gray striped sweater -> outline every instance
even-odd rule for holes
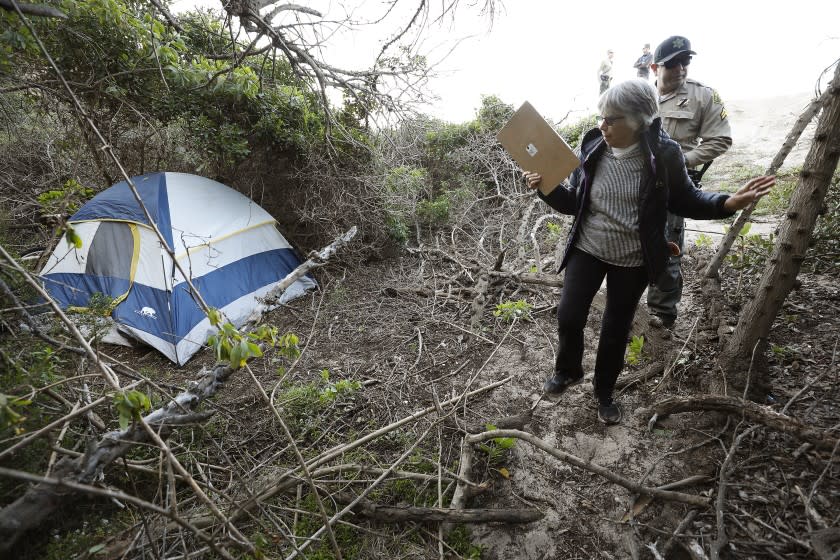
[[[640,179],[644,163],[642,154],[638,144],[624,150],[608,148],[598,163],[593,178],[590,196],[590,204],[581,222],[580,234],[576,243],[577,248],[603,261],[616,266],[631,267],[644,265],[639,229],[639,199]]]

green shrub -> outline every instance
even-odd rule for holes
[[[635,365],[639,364],[643,357],[643,349],[645,341],[644,336],[632,336],[630,343],[628,345],[625,362],[630,365]]]
[[[596,114],[587,116],[574,123],[560,128],[558,132],[566,141],[571,147],[578,147],[583,136],[587,131],[597,126]]]
[[[494,311],[494,316],[501,318],[503,321],[510,322],[516,319],[523,319],[528,320],[531,318],[530,311],[534,307],[525,300],[518,300],[513,302],[507,301],[497,305]]]
[[[454,528],[447,537],[446,542],[460,557],[469,560],[481,560],[483,552],[482,546],[474,545],[471,540],[470,530],[463,524]]]

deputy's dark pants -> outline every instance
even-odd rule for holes
[[[647,303],[650,311],[666,320],[672,321],[676,319],[678,314],[678,304],[681,299],[683,280],[681,273],[681,256],[670,256],[668,262],[667,267],[657,281],[657,285],[650,286],[648,290]],[[666,240],[676,243],[679,247],[682,255],[684,240],[684,218],[668,212],[666,227]]]
[[[573,249],[565,270],[565,279],[558,308],[558,338],[559,342],[555,367],[556,372],[574,377],[583,376],[582,363],[584,344],[583,333],[592,301],[606,275],[607,283],[606,307],[603,316],[595,368],[595,394],[602,405],[611,404],[616,380],[623,367],[627,338],[638,303],[647,283],[647,276],[644,267],[620,267],[606,263],[578,249]]]

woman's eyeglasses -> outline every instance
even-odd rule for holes
[[[616,122],[621,120],[625,118],[624,116],[617,116],[611,117],[598,116],[596,119],[599,126],[605,122],[608,127],[613,126]]]
[[[663,63],[664,67],[667,69],[672,69],[679,65],[686,67],[690,64],[691,60],[691,56],[687,56],[683,57],[679,57],[675,58]]]

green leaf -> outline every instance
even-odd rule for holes
[[[117,410],[121,429],[125,430],[129,425],[132,420],[139,419],[141,412],[148,411],[151,407],[151,402],[147,395],[137,390],[121,391],[114,395],[114,404]]]
[[[515,438],[495,438],[493,440],[500,449],[505,450],[513,448],[515,444]]]
[[[77,249],[81,249],[83,244],[82,240],[71,226],[67,225],[65,233],[67,245],[73,246]]]
[[[247,346],[249,350],[249,355],[252,357],[260,357],[264,354],[257,344],[248,342]]]
[[[241,346],[237,345],[231,349],[229,356],[230,366],[234,368],[239,368],[243,360],[241,353]]]

